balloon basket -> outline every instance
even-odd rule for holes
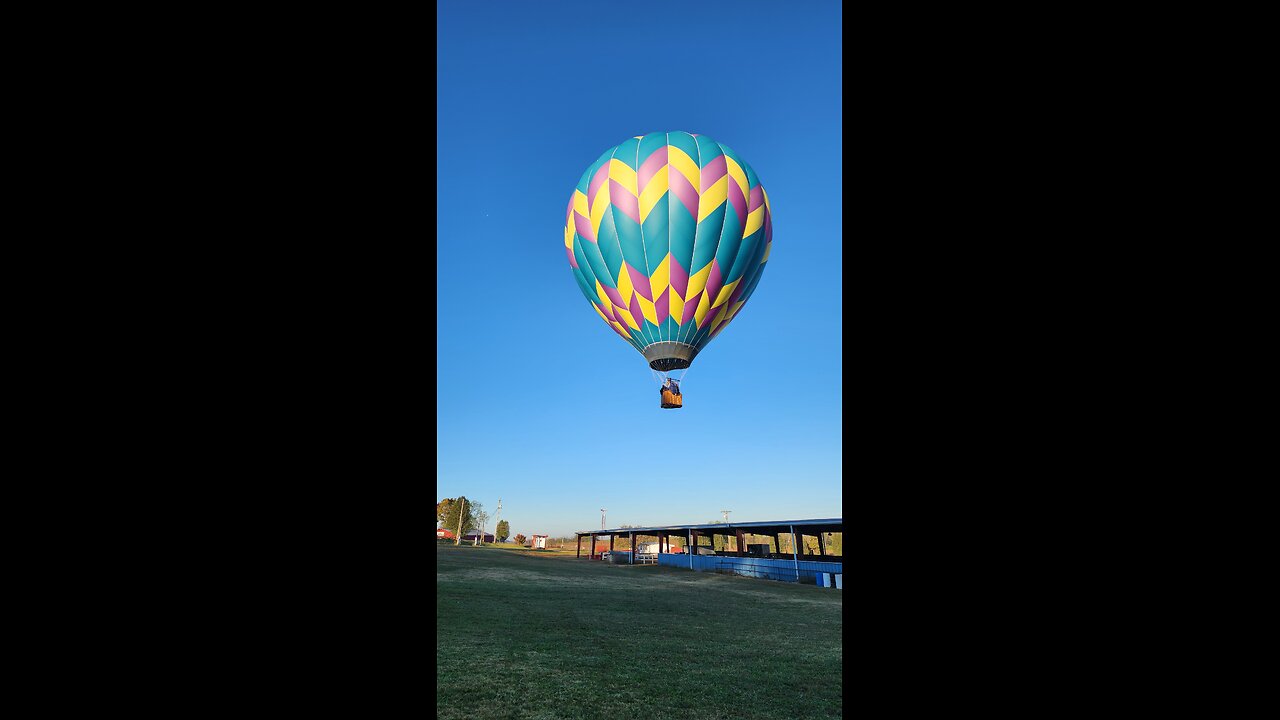
[[[678,409],[682,407],[682,396],[670,392],[664,389],[661,392],[661,407],[664,409]]]

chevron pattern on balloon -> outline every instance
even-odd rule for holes
[[[564,241],[570,268],[589,303],[611,329],[641,352],[655,343],[678,342],[700,349],[732,322],[755,290],[771,251],[772,227],[768,196],[753,169],[730,148],[704,135],[670,131],[633,137],[602,154],[583,174],[569,200],[565,214]]]

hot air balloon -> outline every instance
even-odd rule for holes
[[[678,131],[636,136],[603,153],[582,176],[568,204],[564,232],[566,252],[575,280],[596,312],[611,329],[642,354],[662,386],[660,392],[664,409],[683,406],[678,381],[667,373],[687,370],[700,351],[736,317],[760,280],[771,246],[772,229],[768,197],[753,169],[730,148],[707,137]]]

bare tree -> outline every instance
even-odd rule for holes
[[[486,524],[490,516],[487,512],[483,510],[480,503],[473,504],[473,515],[476,519],[479,529],[476,541],[473,545],[482,544],[485,531]]]

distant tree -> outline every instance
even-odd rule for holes
[[[446,498],[437,503],[437,523],[449,529],[445,523],[454,500],[451,498]]]
[[[497,525],[495,532],[495,539],[499,542],[504,542],[509,536],[509,522],[505,520],[501,520]]]
[[[460,537],[475,529],[475,520],[473,508],[477,508],[464,496],[460,496],[451,501],[443,527]],[[461,529],[459,525],[459,514],[461,514]]]
[[[485,533],[485,527],[491,516],[483,509],[482,503],[476,503],[474,516],[476,524],[476,529],[478,534],[474,544],[483,544],[483,537]]]
[[[526,537],[522,534],[517,534],[514,539],[517,545],[523,546],[526,541]]]
[[[827,549],[829,555],[842,556],[842,532],[834,532],[828,534]]]

